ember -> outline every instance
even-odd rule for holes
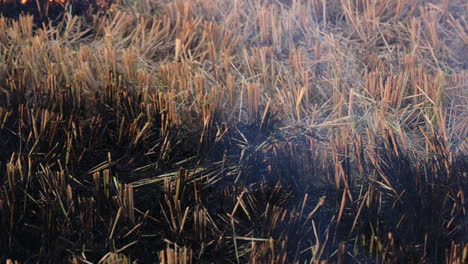
[[[105,10],[109,8],[112,0],[0,0],[0,16],[4,16],[12,18],[17,18],[22,13],[27,13],[33,15],[35,18],[36,22],[38,22],[46,20],[59,18],[64,13],[68,6],[72,5],[73,14],[78,15],[84,14],[86,12],[91,9],[95,12]]]

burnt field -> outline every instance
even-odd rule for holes
[[[465,1],[371,0],[191,0],[119,0],[112,2],[80,1],[0,1],[0,263],[167,263],[466,263],[468,259],[468,221],[466,197],[468,190],[468,6]]]

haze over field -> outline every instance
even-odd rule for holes
[[[455,263],[468,262],[468,219],[465,195],[468,191],[468,5],[463,0],[274,0],[142,0],[92,1],[24,1],[0,0],[0,187],[0,262],[37,263]]]

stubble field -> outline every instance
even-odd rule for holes
[[[119,0],[97,12],[79,12],[77,3],[55,12],[63,3],[50,2],[47,17],[43,8],[32,16],[7,13],[0,17],[0,262],[21,263],[418,263],[466,263],[468,259],[468,221],[466,197],[468,190],[468,6],[465,1],[375,0]]]

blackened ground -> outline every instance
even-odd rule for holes
[[[34,21],[38,24],[49,21],[56,21],[60,19],[67,10],[71,10],[73,15],[82,15],[88,12],[98,12],[104,10],[110,6],[111,0],[72,0],[65,3],[60,3],[48,0],[30,1],[22,5],[19,0],[14,0],[4,1],[0,0],[0,16],[12,18],[18,18],[22,14],[29,14],[34,16]]]

